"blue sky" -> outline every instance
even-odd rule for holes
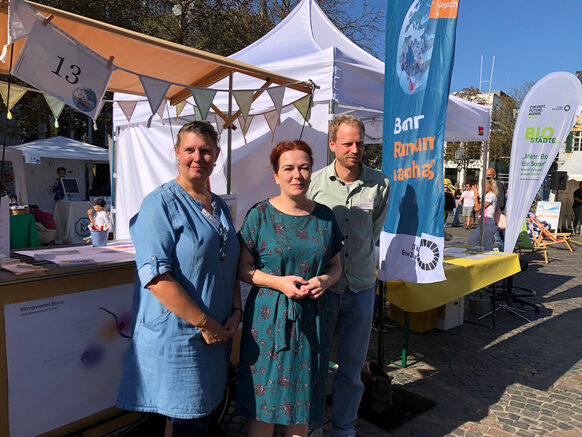
[[[523,86],[524,81],[536,81],[548,73],[555,71],[567,71],[573,73],[582,69],[582,0],[460,0],[460,7],[457,28],[455,57],[451,87],[451,91],[456,91],[469,86],[479,86],[480,55],[484,55],[483,68],[484,79],[489,80],[492,59],[495,55],[495,65],[493,73],[492,89],[506,91]],[[488,89],[489,84],[483,84],[483,89]]]
[[[479,87],[480,58],[483,54],[483,80],[489,80],[493,56],[495,56],[495,64],[493,73],[492,90],[500,90],[508,92],[513,88],[519,88],[527,81],[536,81],[550,72],[559,71],[575,72],[582,69],[582,0],[459,0],[460,6],[457,27],[455,56],[451,88],[451,92],[471,86]],[[384,34],[377,40],[379,51],[384,51]],[[375,4],[385,6],[393,0],[375,0]],[[484,82],[483,89],[487,91],[489,84]],[[359,4],[362,0],[356,0],[354,4]]]

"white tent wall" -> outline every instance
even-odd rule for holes
[[[129,221],[138,211],[144,197],[160,185],[176,177],[177,173],[176,159],[173,148],[179,128],[186,120],[182,116],[178,122],[174,124],[175,118],[164,120],[164,124],[154,120],[149,128],[143,123],[119,128],[115,144],[115,173],[116,235],[118,239],[129,238]],[[237,227],[241,225],[247,210],[256,202],[272,195],[278,191],[273,179],[269,161],[270,150],[280,141],[299,138],[303,122],[302,117],[294,107],[284,109],[282,115],[283,123],[277,128],[274,138],[264,118],[260,115],[254,118],[245,144],[240,127],[233,132],[231,192],[237,195],[236,221]],[[210,180],[212,191],[218,194],[226,194],[227,131],[223,131],[220,139],[221,151],[216,168]],[[327,150],[327,134],[305,126],[302,139],[314,147],[315,165],[319,167],[325,166]],[[327,123],[327,105],[319,104],[312,109],[311,123]]]

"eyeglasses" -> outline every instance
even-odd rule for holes
[[[221,241],[220,246],[219,252],[220,258],[221,261],[225,259],[227,255],[227,246],[228,234],[227,230],[225,226],[221,224],[219,228],[219,236]]]

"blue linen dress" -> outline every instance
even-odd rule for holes
[[[175,180],[160,186],[145,198],[137,215],[132,218],[130,225],[131,236],[136,249],[136,272],[132,317],[132,342],[126,357],[117,406],[127,410],[158,413],[170,417],[187,419],[207,416],[221,401],[227,380],[231,343],[206,344],[199,330],[171,312],[145,287],[152,279],[168,271],[208,316],[223,324],[232,314],[233,293],[240,246],[227,206],[222,199],[213,194],[213,214],[227,230],[226,255],[224,260],[220,259],[221,238],[218,230],[202,213],[202,204],[189,196]]]
[[[305,298],[295,301],[276,290],[253,286],[246,303],[245,308],[241,346],[240,372],[237,393],[237,414],[264,422],[286,425],[305,424],[324,416],[325,386],[329,357],[329,344],[332,333],[328,316],[330,312],[326,293],[318,299]],[[248,212],[239,235],[241,241],[255,258],[255,267],[266,273],[282,276],[295,275],[308,279],[324,273],[329,260],[341,250],[342,236],[333,213],[328,207],[317,203],[313,212],[305,216],[288,215],[276,209],[266,200],[257,204]]]

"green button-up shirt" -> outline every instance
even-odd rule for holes
[[[309,198],[330,207],[333,211],[344,238],[344,245],[340,254],[342,263],[342,277],[330,290],[341,295],[347,285],[354,292],[374,287],[376,279],[375,244],[378,240],[386,217],[389,195],[389,180],[382,172],[376,171],[362,164],[362,171],[359,178],[351,184],[349,191],[345,183],[335,173],[335,160],[332,164],[316,172],[312,176],[308,194]]]

